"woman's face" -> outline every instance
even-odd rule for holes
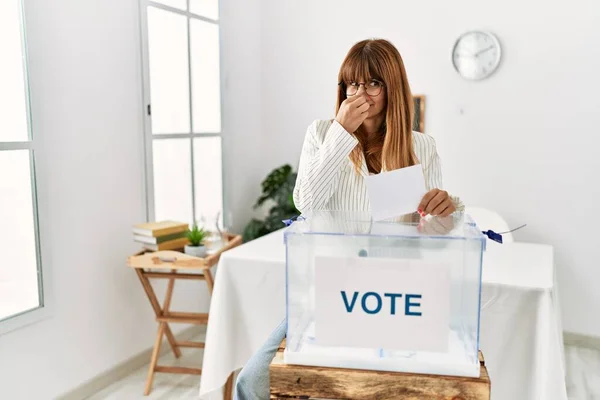
[[[366,80],[361,80],[358,82],[354,82],[349,85],[354,87],[358,86],[358,90],[355,95],[358,96],[365,96],[370,105],[370,110],[369,108],[367,119],[383,116],[385,116],[387,103],[386,93],[386,89],[382,82],[375,80],[364,81]]]

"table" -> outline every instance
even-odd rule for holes
[[[159,326],[149,366],[144,395],[150,394],[155,372],[200,375],[203,371],[199,368],[194,368],[178,366],[166,366],[157,364],[163,337],[165,336],[176,358],[181,357],[181,347],[204,348],[204,343],[189,341],[178,341],[170,329],[169,323],[200,324],[206,324],[208,320],[208,313],[177,312],[170,309],[171,301],[176,280],[194,280],[205,281],[211,294],[213,290],[214,281],[210,268],[218,262],[222,253],[242,243],[242,236],[224,233],[225,245],[210,255],[203,258],[190,256],[178,251],[157,251],[143,250],[127,258],[127,265],[134,269],[140,281],[154,311]],[[164,301],[161,307],[149,279],[168,279],[168,284]]]
[[[488,246],[483,259],[480,347],[485,355],[487,368],[492,381],[492,400],[567,400],[565,377],[564,351],[552,247],[547,245],[515,242],[499,246]],[[210,309],[211,318],[208,325],[201,380],[200,395],[202,399],[222,399],[222,387],[231,373],[241,368],[285,316],[285,251],[282,229],[231,250],[221,256]]]

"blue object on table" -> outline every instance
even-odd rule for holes
[[[288,219],[282,220],[282,221],[285,225],[286,226],[290,226],[294,221],[298,220],[302,220],[304,219],[300,214],[299,216],[295,216]]]
[[[503,242],[502,238],[502,234],[510,233],[523,228],[528,224],[524,224],[520,226],[511,230],[504,232],[497,233],[492,230],[484,231],[481,232],[490,239],[497,242],[502,244]]]
[[[482,231],[482,233],[488,237],[490,239],[494,241],[502,244],[503,243],[502,236],[501,234],[497,233],[492,230],[488,230],[486,231]]]

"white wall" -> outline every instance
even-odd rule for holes
[[[7,399],[52,399],[153,345],[156,329],[153,313],[135,273],[125,266],[126,257],[137,249],[131,238],[131,225],[144,220],[142,105],[138,7],[137,0],[59,0],[50,2],[43,0],[26,0],[34,131],[41,144],[37,168],[38,173],[43,266],[53,274],[49,291],[54,304],[51,318],[0,336],[0,377],[1,397]],[[190,281],[189,288],[177,288],[173,306],[185,310],[205,311],[209,308],[206,288]]]
[[[269,171],[270,164],[261,161],[266,152],[264,142],[265,138],[261,123],[261,66],[260,27],[261,15],[260,0],[220,0],[220,21],[221,63],[223,87],[223,167],[225,208],[231,214],[234,231],[241,232],[248,221],[253,215],[252,206],[260,194],[260,183]]]
[[[338,68],[347,51],[356,41],[371,37],[384,37],[395,43],[403,56],[413,92],[427,95],[426,131],[436,137],[443,162],[446,187],[463,198],[467,204],[486,206],[502,213],[513,227],[528,222],[528,227],[516,235],[518,240],[549,243],[555,246],[565,330],[600,336],[600,319],[596,318],[600,295],[597,285],[600,280],[600,248],[597,244],[600,157],[598,157],[600,116],[600,45],[600,4],[591,0],[576,0],[572,3],[515,0],[488,2],[474,0],[398,2],[394,1],[320,0],[289,1],[263,0],[261,16],[262,133],[277,150],[265,152],[261,160],[265,170],[287,161],[296,165],[306,128],[314,118],[333,118]],[[499,71],[490,79],[476,83],[465,81],[456,74],[451,65],[451,50],[456,37],[468,29],[488,29],[498,34],[504,55]]]

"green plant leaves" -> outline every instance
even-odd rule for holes
[[[297,173],[293,172],[292,168],[288,163],[273,170],[261,183],[262,193],[254,205],[255,209],[264,205],[266,201],[270,200],[275,203],[269,210],[268,214],[264,220],[252,219],[244,229],[243,237],[244,241],[249,241],[257,238],[284,227],[282,220],[301,214],[296,208],[293,201],[293,192],[297,176]]]
[[[190,231],[189,229],[186,234],[191,246],[200,246],[208,234],[208,231],[198,227],[195,223]]]

